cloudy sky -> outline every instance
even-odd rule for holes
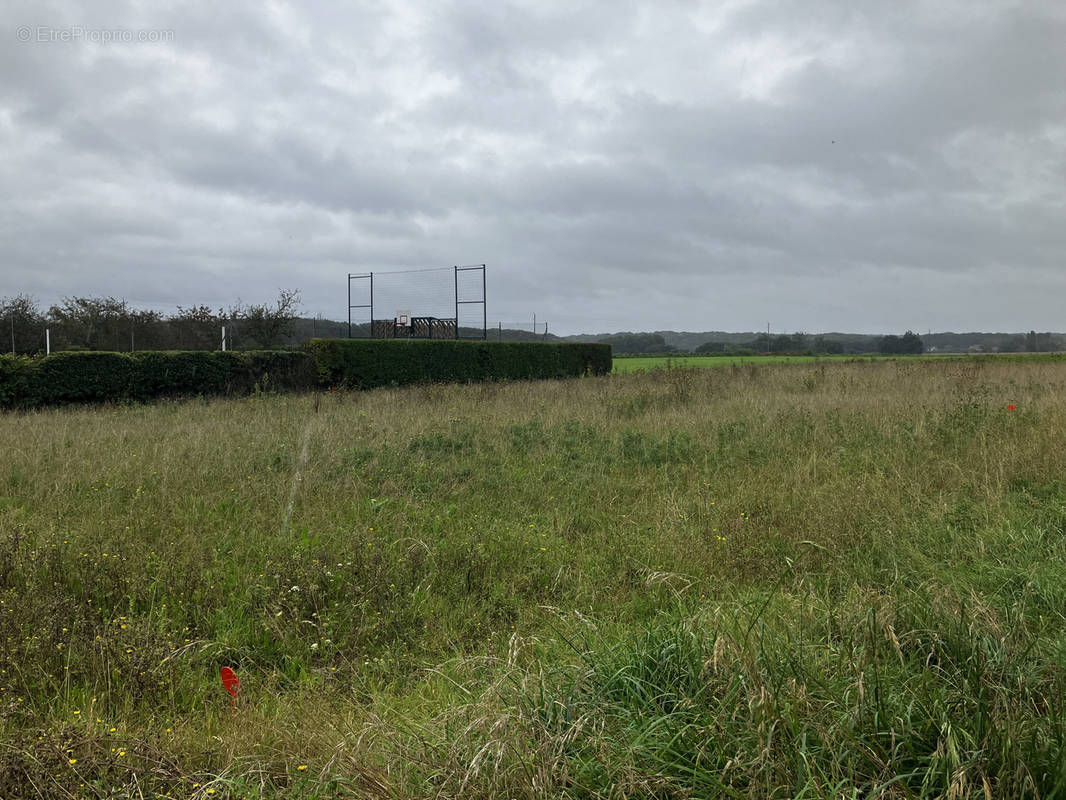
[[[259,1],[243,3],[7,3],[0,31],[0,296],[28,292],[46,305],[68,295],[113,295],[150,308],[270,300],[281,286],[300,288],[305,312],[344,320],[346,273],[487,262],[488,321],[546,320],[555,332],[675,329],[890,332],[912,330],[1066,330],[1066,2],[808,0],[584,2],[571,0],[376,2],[318,5]]]

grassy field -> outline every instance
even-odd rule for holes
[[[685,367],[694,367],[705,368],[742,365],[799,364],[870,361],[884,357],[873,356],[837,355],[803,356],[733,356],[689,355],[665,356],[633,356],[615,357],[613,361],[613,372],[619,373],[657,369],[669,369]]]
[[[1059,363],[823,362],[660,371],[555,382],[474,385],[55,410],[0,417],[0,797],[358,798],[620,798],[1063,797],[1066,787],[1066,365]],[[227,664],[241,677],[235,709],[218,678]]]
[[[874,361],[899,360],[910,362],[916,361],[965,362],[991,361],[1032,363],[1066,361],[1066,354],[1055,353],[970,355],[964,354],[941,353],[915,356],[881,355],[845,355],[715,356],[711,355],[645,356],[630,356],[614,357],[613,372],[618,373],[687,367],[697,367],[704,368],[747,365],[857,363]]]

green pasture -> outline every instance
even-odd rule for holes
[[[697,368],[709,368],[745,365],[804,364],[816,363],[821,364],[893,360],[912,361],[968,361],[991,360],[1012,361],[1056,361],[1066,358],[1063,354],[1052,353],[1030,354],[993,354],[979,355],[938,353],[913,356],[885,355],[813,355],[723,356],[705,355],[617,356],[613,359],[613,372],[617,373],[686,367]]]
[[[829,363],[843,361],[867,361],[882,357],[876,356],[851,356],[837,355],[815,356],[718,356],[689,355],[668,356],[652,356],[614,357],[613,362],[613,372],[620,373],[657,369],[665,369],[685,367],[702,368],[724,367],[751,364],[765,365],[789,363],[795,364],[816,363]]]

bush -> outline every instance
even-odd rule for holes
[[[483,380],[545,379],[607,374],[612,366],[611,346],[602,344],[584,343],[564,343],[370,340],[340,339],[311,339],[304,345],[316,362],[322,385],[362,388],[428,382],[465,382]]]
[[[315,339],[308,342],[304,351],[221,351],[63,352],[40,358],[0,356],[0,409],[82,402],[145,400],[159,397],[248,394],[258,389],[307,391],[319,385],[365,388],[432,381],[462,382],[492,379],[526,379],[571,377],[586,374],[605,374],[611,370],[611,348],[600,344]]]
[[[34,362],[28,357],[0,355],[0,407],[22,405],[29,392],[29,384]]]
[[[313,388],[316,378],[315,366],[309,354],[298,352],[256,351],[244,352],[181,352],[148,351],[128,354],[108,352],[64,352],[37,359],[0,357],[0,407],[25,407],[73,402],[144,400],[165,396],[246,394],[258,388],[299,390]]]

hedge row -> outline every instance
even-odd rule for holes
[[[147,351],[128,354],[108,352],[63,352],[37,359],[6,356],[0,357],[0,407],[18,407],[80,402],[143,400],[164,396],[177,396],[251,393],[257,389],[307,389],[315,384],[317,374],[313,360],[305,352],[263,351],[237,352],[184,352]]]
[[[606,374],[612,369],[610,345],[577,343],[483,342],[444,340],[406,340],[312,339],[304,344],[316,362],[321,382],[325,385],[352,388],[369,388],[427,382],[465,382],[491,380],[547,379]]]
[[[325,339],[312,339],[299,351],[201,352],[64,352],[40,358],[0,356],[0,408],[27,407],[75,402],[143,400],[166,396],[248,394],[258,389],[309,390],[319,386],[362,388],[413,383],[572,377],[587,374],[605,374],[611,370],[611,347],[597,344],[513,343]]]

